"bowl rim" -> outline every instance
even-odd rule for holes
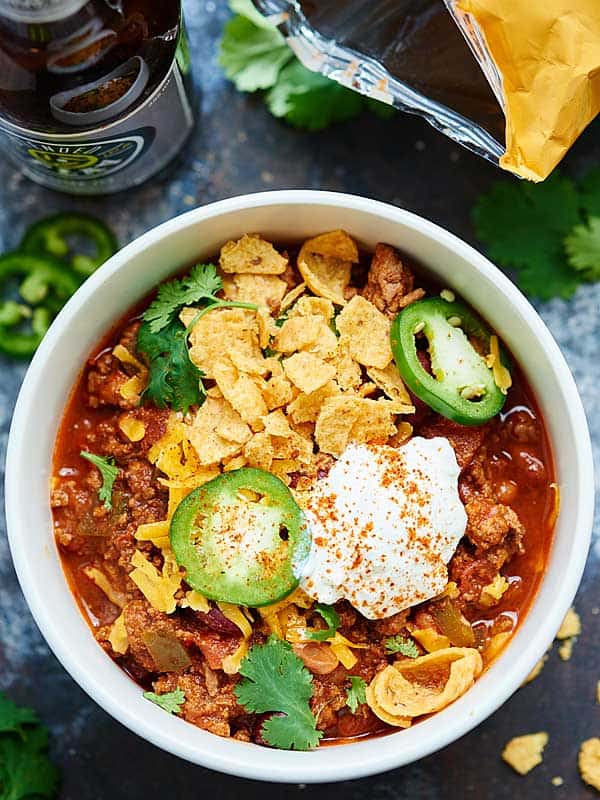
[[[400,767],[434,752],[465,735],[498,708],[518,688],[551,641],[573,599],[583,573],[591,537],[594,503],[593,458],[586,418],[576,385],[557,343],[533,307],[507,277],[473,247],[436,224],[412,212],[378,201],[344,193],[299,189],[246,194],[200,206],[160,224],[128,244],[97,270],[65,305],[46,334],[27,371],[16,404],[10,430],[6,460],[5,497],[8,538],[14,566],[29,609],[50,648],[67,671],[88,695],[114,718],[146,740],[171,753],[199,765],[240,777],[283,783],[319,783],[363,777]],[[553,362],[554,379],[568,401],[570,419],[577,433],[573,443],[573,456],[582,479],[577,488],[577,525],[573,525],[573,540],[563,580],[542,625],[524,642],[518,658],[504,668],[502,683],[475,708],[469,708],[454,725],[435,725],[443,711],[412,729],[427,732],[426,743],[422,736],[404,739],[398,748],[379,746],[374,754],[360,743],[321,748],[309,753],[266,749],[209,734],[193,743],[187,741],[180,726],[191,726],[178,718],[165,719],[164,711],[151,707],[143,715],[117,704],[109,688],[93,675],[72,651],[32,577],[30,560],[27,555],[27,537],[19,535],[21,528],[17,498],[20,476],[9,465],[18,464],[19,444],[28,423],[28,409],[45,364],[65,327],[91,301],[96,290],[127,265],[130,259],[167,237],[219,216],[247,209],[277,205],[334,207],[358,211],[404,225],[447,248],[482,275],[491,279],[538,339]],[[380,743],[394,738],[394,734],[375,740]],[[534,598],[528,617],[538,601]],[[464,697],[448,708],[461,704]]]

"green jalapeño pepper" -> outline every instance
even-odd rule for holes
[[[449,302],[441,298],[429,298],[412,303],[399,313],[391,326],[391,344],[396,364],[405,382],[413,393],[437,413],[462,425],[480,425],[495,416],[503,407],[506,397],[495,382],[493,372],[482,353],[490,353],[490,332],[484,324],[467,306],[460,302]],[[432,375],[425,369],[418,356],[416,342],[417,334],[427,338]],[[501,352],[500,360],[506,366],[506,357]]]
[[[259,607],[273,603],[289,595],[298,585],[297,570],[307,558],[310,548],[310,535],[303,514],[286,485],[277,477],[260,469],[244,468],[221,475],[195,490],[180,503],[173,516],[170,529],[170,541],[178,563],[186,570],[186,583],[210,599],[246,606]]]
[[[29,253],[46,254],[58,259],[65,259],[76,273],[87,277],[116,252],[118,248],[114,235],[104,223],[91,216],[79,213],[71,212],[47,217],[32,225],[26,232],[20,246],[22,250]],[[71,241],[89,244],[94,251],[93,255],[76,252],[68,259],[71,249]]]
[[[21,304],[12,299],[6,299],[0,302],[0,350],[14,357],[29,357],[34,353],[49,326],[52,319],[68,299],[78,288],[79,281],[62,263],[49,257],[17,252],[0,255],[0,293],[3,289],[5,298],[8,284],[14,279],[23,279],[19,287],[19,293],[27,305]],[[30,323],[29,330],[22,330],[26,322]]]

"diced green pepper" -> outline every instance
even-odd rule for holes
[[[212,599],[250,607],[257,607],[274,603],[291,593],[298,586],[297,569],[309,555],[310,536],[303,514],[286,485],[277,477],[260,469],[242,468],[219,476],[191,493],[178,506],[171,522],[170,539],[177,561],[186,571],[185,581],[193,588]]]

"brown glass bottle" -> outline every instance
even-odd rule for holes
[[[181,3],[175,0],[0,0],[0,139],[6,152],[28,176],[53,188],[84,194],[111,192],[141,183],[161,168],[176,154],[191,130],[193,122],[189,68],[181,17]]]

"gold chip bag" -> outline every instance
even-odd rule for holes
[[[372,98],[419,115],[460,144],[517,175],[535,182],[547,177],[600,109],[600,0],[337,0],[325,4],[308,0],[254,0],[258,9],[270,14],[304,65]]]

